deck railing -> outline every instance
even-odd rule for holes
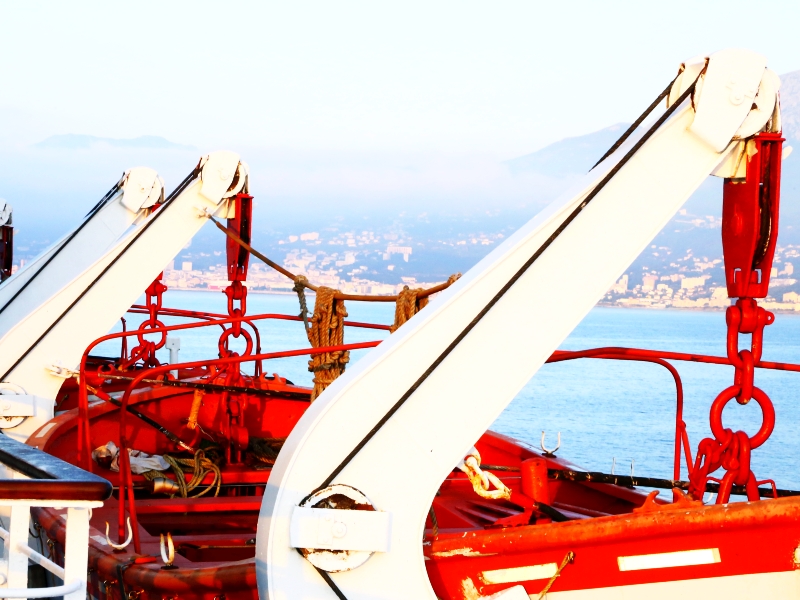
[[[127,409],[131,392],[143,382],[152,383],[153,378],[183,369],[218,367],[222,369],[253,362],[256,377],[261,373],[263,362],[272,359],[303,356],[370,348],[379,345],[380,340],[314,348],[304,348],[280,352],[262,353],[259,332],[256,322],[282,320],[302,323],[303,317],[272,313],[258,314],[246,316],[227,316],[222,314],[160,307],[157,312],[163,316],[193,319],[200,321],[166,326],[162,323],[145,331],[138,329],[128,330],[123,326],[123,331],[108,334],[97,339],[88,346],[83,354],[78,372],[78,399],[77,448],[78,464],[88,471],[93,469],[91,438],[89,434],[89,377],[113,378],[117,375],[100,370],[88,374],[87,366],[92,350],[102,343],[117,339],[123,340],[121,356],[127,359],[127,339],[144,335],[159,336],[166,342],[168,334],[211,327],[248,326],[253,330],[254,345],[250,343],[242,356],[236,355],[189,362],[179,362],[149,367],[145,365],[130,372],[130,381],[120,401],[119,438],[120,457],[119,484],[119,509],[118,532],[120,544],[126,544],[127,533],[126,520],[129,520],[134,551],[141,552],[133,484],[127,454],[128,445],[125,433]],[[345,320],[344,327],[389,331],[391,326]],[[129,312],[138,314],[148,312],[146,306],[134,305]]]
[[[101,477],[91,474],[37,449],[0,434],[0,462],[5,468],[5,478],[0,478],[0,508],[6,516],[10,516],[7,530],[4,521],[0,526],[0,537],[3,541],[3,552],[0,561],[0,597],[8,599],[23,598],[50,598],[63,596],[64,600],[84,600],[86,596],[89,536],[89,522],[92,508],[99,507],[111,496],[113,485]],[[28,545],[31,507],[48,507],[65,510],[66,538],[64,544],[64,563],[63,568]],[[39,565],[64,582],[59,587],[28,588],[28,569],[29,561]]]

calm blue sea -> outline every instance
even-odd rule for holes
[[[542,430],[547,432],[547,446],[553,446],[559,431],[563,440],[558,454],[590,470],[610,471],[614,460],[617,474],[629,474],[632,462],[636,475],[671,478],[675,414],[675,388],[671,375],[661,366],[635,362],[583,359],[544,366],[495,422],[493,429],[539,446]],[[606,346],[628,346],[725,356],[725,325],[723,312],[706,312],[595,308],[561,346],[569,350]],[[800,402],[797,397],[800,384],[800,374],[757,370],[755,383],[772,397],[777,413],[776,429],[765,445],[753,451],[753,469],[758,479],[772,478],[783,488],[800,489],[800,478],[796,458],[800,445]],[[694,451],[701,438],[710,435],[707,413],[715,396],[732,383],[733,369],[729,367],[677,362],[685,393],[684,416]],[[800,363],[800,316],[778,314],[775,323],[766,329],[763,359]],[[308,347],[302,327],[298,322],[272,321],[260,327],[264,352]],[[218,292],[168,291],[163,305],[225,313],[225,296]],[[181,361],[185,361],[215,356],[219,330],[206,328],[193,333],[181,332]],[[293,295],[251,294],[248,299],[247,314],[266,313],[298,314],[297,298]],[[759,407],[754,401],[743,407],[732,401],[724,412],[724,426],[754,434],[762,422]],[[347,303],[351,320],[391,324],[395,305],[380,303]],[[304,358],[274,360],[264,369],[308,386],[310,379]],[[347,342],[381,339],[387,334],[363,329],[348,329]],[[353,351],[351,361],[357,361],[366,351]],[[117,344],[104,350],[118,353]],[[129,318],[129,326],[135,325],[136,318]]]

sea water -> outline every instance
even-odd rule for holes
[[[589,470],[627,474],[671,479],[674,453],[676,395],[674,379],[663,366],[629,361],[582,359],[544,365],[497,419],[491,429],[517,438],[539,449],[542,432],[546,433],[545,446],[554,447],[560,431],[562,445],[556,454]],[[574,350],[607,346],[621,346],[725,356],[726,326],[724,312],[601,308],[594,308],[563,343],[561,349]],[[752,468],[758,479],[774,479],[780,488],[800,489],[796,457],[800,449],[800,403],[796,395],[800,385],[800,373],[756,369],[755,383],[773,399],[777,417],[775,430],[767,442],[752,452]],[[694,454],[701,439],[710,435],[709,410],[716,395],[733,383],[733,367],[673,361],[681,375],[684,392],[684,418]],[[774,324],[765,328],[763,360],[800,363],[800,316],[778,314]],[[271,320],[260,323],[262,353],[309,347],[302,325],[294,321]],[[207,327],[173,334],[181,339],[180,362],[216,357],[220,329]],[[169,291],[164,296],[164,306],[225,313],[225,296],[218,292]],[[761,425],[761,412],[755,400],[743,406],[732,400],[723,412],[723,426],[753,435]],[[266,313],[299,314],[298,300],[295,295],[249,294],[246,313],[253,315]],[[394,303],[348,303],[349,320],[388,324],[393,321]],[[300,385],[311,385],[305,357],[266,361],[264,370],[287,378]],[[350,328],[345,335],[348,343],[385,339],[387,331]],[[95,354],[118,355],[120,345],[116,342],[100,347]],[[364,356],[368,350],[352,351],[351,363]],[[130,315],[127,326],[134,328],[142,316]],[[749,348],[749,336],[741,336],[741,348]],[[160,351],[159,359],[168,361],[167,351]],[[492,374],[478,371],[474,375],[491,378]],[[165,318],[167,325],[183,321]]]

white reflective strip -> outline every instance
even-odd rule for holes
[[[35,437],[37,438],[41,438],[46,436],[46,434],[53,428],[58,424],[50,422],[45,425],[40,429],[39,428],[38,432]]]
[[[618,557],[618,563],[620,571],[631,571],[684,566],[711,564],[721,562],[719,548],[714,548],[644,555]]]
[[[558,568],[556,563],[548,563],[544,564],[486,571],[482,572],[482,579],[488,584],[500,584],[545,579],[552,577],[556,573]]]

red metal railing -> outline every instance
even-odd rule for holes
[[[246,323],[254,330],[256,337],[256,353],[243,356],[234,356],[158,366],[138,370],[123,394],[120,407],[119,484],[119,527],[120,543],[125,539],[125,507],[127,495],[128,510],[132,527],[134,548],[139,553],[140,547],[133,489],[132,474],[128,458],[125,428],[130,394],[143,380],[181,368],[187,369],[200,367],[223,366],[253,362],[257,373],[263,360],[376,347],[381,341],[364,342],[331,347],[311,348],[268,353],[260,353],[260,335],[254,321],[271,320],[302,321],[302,317],[273,313],[245,316],[230,316],[202,311],[191,311],[180,309],[160,308],[159,313],[164,316],[202,320],[203,322],[163,326],[147,331],[146,335],[160,335],[166,337],[168,332],[219,326],[225,329],[225,324]],[[91,343],[83,353],[79,370],[79,378],[77,450],[79,461],[85,470],[92,472],[91,445],[89,434],[88,401],[88,378],[86,367],[91,351],[103,342],[142,335],[142,331],[136,329],[104,335]],[[344,326],[388,331],[390,326],[352,321],[345,321]],[[134,305],[129,312],[141,314],[149,314],[147,307]],[[99,387],[103,379],[103,372],[97,372],[92,378],[92,382]]]
[[[676,422],[674,468],[674,479],[680,479],[681,460],[680,455],[682,443],[688,465],[692,464],[691,450],[685,423],[683,419],[683,387],[681,378],[676,368],[665,360],[663,354],[671,354],[644,350],[625,348],[616,348],[610,347],[579,351],[556,351],[546,362],[550,363],[583,358],[589,358],[619,360],[628,360],[653,363],[666,368],[673,377],[676,387]]]
[[[188,369],[192,368],[228,365],[329,352],[370,348],[378,345],[380,340],[325,348],[306,348],[286,351],[211,359],[175,364],[167,364],[136,371],[120,401],[120,444],[119,531],[120,541],[124,540],[125,503],[132,522],[134,548],[139,552],[139,542],[132,476],[128,459],[125,429],[130,395],[143,381],[180,368]],[[683,419],[683,386],[679,372],[668,360],[734,366],[727,357],[698,354],[619,347],[602,347],[578,351],[556,351],[546,362],[558,362],[580,359],[630,360],[655,364],[667,369],[673,378],[676,388],[676,415],[674,461],[674,479],[680,479],[681,455],[683,451],[688,471],[692,471],[693,461],[686,425]],[[81,360],[79,387],[78,453],[86,470],[92,471],[91,449],[89,437],[88,402],[86,363],[91,350],[101,343],[109,340],[133,336],[140,332],[134,331],[109,334],[98,339],[87,348]],[[167,316],[202,319],[203,323],[189,323],[167,326],[152,332],[157,334],[213,326],[223,326],[231,323],[264,320],[302,321],[302,317],[270,313],[252,316],[232,317],[213,313],[162,308],[161,314]],[[757,368],[800,372],[800,364],[765,361],[758,361],[753,365]],[[388,331],[389,326],[357,322],[345,321],[346,326]],[[145,312],[142,307],[134,306],[131,312]],[[102,372],[96,376],[102,379]]]
[[[674,469],[674,480],[680,479],[680,453],[683,446],[688,472],[691,477],[694,466],[686,425],[683,419],[683,389],[679,373],[667,360],[714,364],[736,367],[729,358],[708,355],[618,347],[605,347],[580,351],[556,351],[547,362],[556,362],[584,358],[592,358],[618,360],[631,360],[655,363],[667,368],[674,378],[676,385],[676,423]],[[800,365],[796,364],[759,360],[752,365],[756,368],[800,372]],[[720,483],[719,479],[711,477],[707,479]],[[774,489],[774,483],[768,480],[762,482],[771,482]]]
[[[140,371],[129,384],[120,400],[120,422],[119,467],[120,471],[119,488],[119,534],[120,544],[125,538],[125,493],[129,506],[128,511],[132,526],[134,548],[136,552],[140,552],[132,475],[128,458],[127,445],[127,438],[125,430],[128,403],[132,392],[144,379],[148,379],[178,368],[184,369],[211,366],[223,366],[258,360],[265,360],[340,351],[370,348],[377,346],[381,341],[372,341],[329,347],[309,348],[247,356],[234,356],[230,357],[181,363],[174,365],[164,365]]]
[[[80,362],[78,386],[79,390],[78,405],[79,409],[78,430],[78,454],[82,468],[92,472],[91,450],[88,429],[88,396],[86,366],[91,351],[100,344],[106,341],[126,338],[139,335],[139,330],[130,330],[108,334],[97,339],[88,346],[84,352]],[[187,323],[167,326],[148,332],[148,334],[166,335],[167,332],[195,329],[212,326],[220,326],[237,322],[248,322],[255,328],[251,321],[272,320],[302,321],[302,317],[272,313],[248,316],[216,318],[212,313],[201,313],[193,311],[183,311],[179,309],[162,309],[162,311],[170,311],[172,316],[210,319],[200,323]],[[359,328],[365,328],[388,331],[390,326],[351,321],[344,321],[345,326]],[[278,358],[272,354],[258,354],[246,358],[254,360],[258,364],[263,360],[270,358]],[[102,379],[102,375],[97,375],[98,381],[92,382],[98,384]],[[215,359],[209,362],[217,362],[221,359]],[[173,366],[170,370],[176,370]]]

